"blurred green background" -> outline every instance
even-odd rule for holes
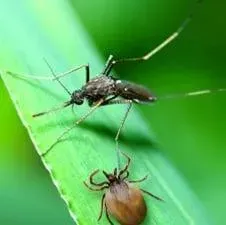
[[[215,224],[225,224],[224,205],[226,198],[226,178],[226,150],[225,146],[226,128],[226,120],[225,93],[214,93],[214,94],[169,100],[162,100],[151,106],[137,106],[157,138],[160,148],[185,178],[192,189],[197,195]],[[226,38],[225,1],[204,1],[189,25],[179,38],[148,62],[119,65],[114,71],[122,78],[143,84],[150,88],[158,97],[174,93],[181,93],[203,89],[214,89],[226,87],[225,65],[226,51]],[[0,200],[0,224],[73,224],[65,205],[58,195],[34,148],[12,105],[6,90],[0,80],[0,166]],[[139,56],[156,46],[175,30],[189,13],[194,1],[143,0],[139,1],[119,0],[109,1],[99,0],[93,1],[71,0],[69,3],[75,14],[78,14],[81,21],[100,53],[107,58],[110,53],[119,58],[131,56]],[[29,4],[29,0],[22,0],[19,4],[24,5]],[[11,1],[11,7],[15,7],[19,1]],[[7,4],[2,1],[0,6],[3,11]],[[46,2],[36,0],[38,5]],[[17,17],[12,15],[12,21]],[[51,20],[55,15],[49,15]],[[25,25],[28,20],[24,20]],[[2,60],[5,55],[1,55]]]

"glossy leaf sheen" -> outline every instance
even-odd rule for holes
[[[5,57],[1,59],[0,65],[2,69],[13,71],[18,73],[40,75],[51,75],[43,60],[44,56],[57,72],[63,72],[71,67],[89,62],[92,69],[92,75],[100,72],[104,64],[91,41],[82,27],[78,19],[71,11],[65,1],[25,1],[13,7],[8,0],[0,10],[0,17],[5,22],[1,24],[1,51],[5,52]],[[84,187],[83,182],[93,170],[99,168],[110,172],[116,166],[114,137],[126,107],[118,105],[99,109],[80,126],[75,129],[45,157],[43,161],[62,197],[65,201],[74,220],[79,224],[97,224],[100,207],[101,193],[91,192]],[[169,224],[200,224],[209,224],[209,221],[197,199],[181,177],[179,172],[164,158],[159,150],[154,147],[155,138],[137,112],[133,110],[128,119],[121,140],[121,149],[132,158],[132,164],[130,168],[131,179],[141,178],[148,173],[150,178],[139,186],[164,199],[164,203],[157,201],[145,195],[148,208],[148,214],[144,224]],[[61,132],[87,111],[88,106],[74,106],[74,113],[68,108],[56,113],[34,119],[31,115],[61,104],[70,98],[58,83],[49,81],[39,81],[20,79],[10,76],[3,72],[1,75],[24,126],[26,127],[38,153],[44,152]],[[82,71],[62,79],[65,85],[71,90],[79,88],[85,80],[84,71]],[[98,224],[107,224],[105,215]],[[104,176],[100,174],[96,180],[104,179]]]

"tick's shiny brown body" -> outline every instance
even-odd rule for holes
[[[147,209],[146,204],[143,197],[142,192],[138,189],[134,187],[130,184],[123,181],[120,183],[110,187],[108,191],[106,192],[105,199],[106,206],[110,214],[116,218],[121,224],[126,225],[137,225],[141,223],[144,219],[146,215]]]
[[[107,179],[107,180],[100,183],[96,183],[92,178],[100,171],[98,170],[95,171],[90,175],[89,180],[91,185],[97,186],[100,188],[94,188],[90,186],[85,182],[84,183],[90,190],[97,191],[107,189],[105,193],[102,197],[101,204],[101,211],[98,220],[100,220],[102,216],[104,207],[106,214],[107,218],[110,224],[113,225],[113,223],[108,215],[112,215],[121,225],[140,225],[145,218],[147,211],[146,203],[143,197],[142,192],[147,194],[153,197],[158,200],[163,200],[156,196],[151,193],[144,190],[133,187],[131,183],[137,183],[146,180],[147,176],[139,180],[128,181],[127,179],[129,175],[128,168],[130,163],[130,159],[125,153],[124,155],[128,160],[128,162],[124,168],[118,172],[116,168],[112,174],[109,174],[104,171],[103,172]]]

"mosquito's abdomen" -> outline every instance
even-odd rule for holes
[[[117,90],[120,94],[120,96],[126,99],[128,99],[133,100],[133,101],[138,103],[153,102],[156,100],[156,97],[146,88],[140,85],[135,84],[130,82],[118,80],[116,82],[116,88]]]

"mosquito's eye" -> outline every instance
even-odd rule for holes
[[[74,102],[75,104],[79,105],[83,104],[84,100],[83,102],[83,99],[75,99]]]

